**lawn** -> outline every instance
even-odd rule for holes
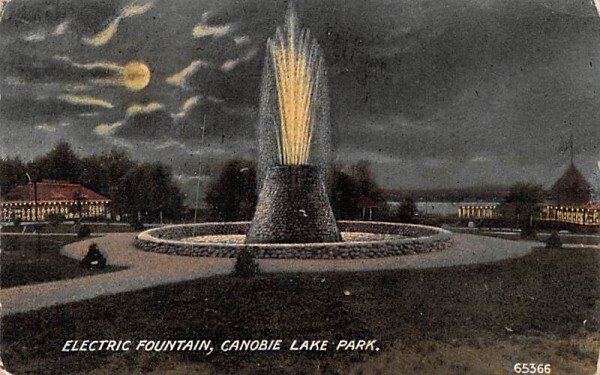
[[[118,270],[122,267],[108,266],[102,270],[93,271],[80,267],[79,261],[63,256],[59,252],[61,247],[69,243],[81,240],[76,237],[61,236],[51,237],[23,236],[10,236],[6,235],[1,237],[0,276],[2,289],[17,286],[79,277]]]
[[[3,322],[3,360],[8,369],[18,373],[85,373],[108,374],[145,373],[167,374],[211,373],[244,374],[312,373],[341,374],[353,373],[412,374],[508,374],[515,362],[550,363],[554,374],[594,374],[600,343],[599,322],[600,300],[598,251],[586,248],[563,250],[537,250],[523,258],[485,265],[424,270],[405,270],[381,272],[265,275],[249,280],[226,277],[216,277],[112,296],[6,317]],[[102,339],[211,339],[217,342],[232,338],[283,338],[288,344],[291,339],[329,339],[370,338],[379,340],[381,351],[372,353],[314,352],[223,353],[218,351],[209,356],[202,354],[129,352],[61,353],[65,340]]]

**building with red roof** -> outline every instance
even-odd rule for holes
[[[101,217],[108,217],[110,199],[80,184],[69,183],[65,181],[44,180],[38,183],[33,182],[15,187],[0,199],[0,221],[11,221],[17,218],[27,221],[37,220],[41,221],[46,220],[50,214],[62,215],[67,219]]]

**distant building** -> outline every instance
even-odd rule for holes
[[[539,217],[535,218],[536,220],[549,222],[571,224],[579,226],[600,226],[600,204],[595,203],[591,203],[591,186],[580,171],[571,163],[562,176],[555,182],[550,191],[551,195],[552,201],[541,205]],[[496,206],[486,205],[461,205],[458,210],[459,219],[478,220],[502,218]]]
[[[600,205],[598,204],[589,203],[585,205],[575,206],[545,205],[542,209],[541,216],[541,220],[552,222],[566,223],[571,224],[587,226],[600,226]]]
[[[488,219],[495,219],[499,218],[498,207],[498,203],[487,203],[482,205],[478,204],[467,204],[459,206],[458,211],[458,217],[461,219],[473,219],[477,220]]]
[[[36,208],[37,210],[37,219],[41,221],[46,220],[49,214],[59,214],[68,219],[83,218],[103,218],[108,217],[110,200],[103,196],[79,184],[74,184],[63,181],[44,180],[40,182],[17,186],[0,199],[0,221],[11,221],[17,218],[26,221],[36,220]]]
[[[580,171],[579,171],[572,162],[564,173],[552,186],[551,193],[553,204],[546,205],[542,208],[541,219],[545,221],[565,223],[588,226],[600,226],[600,205],[591,203],[591,186]]]

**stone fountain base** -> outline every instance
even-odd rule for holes
[[[263,243],[310,243],[337,242],[341,241],[341,235],[336,223],[328,198],[325,187],[318,170],[315,166],[300,165],[292,166],[276,166],[269,168],[259,195],[257,206],[254,217],[247,234],[246,243],[252,244]]]
[[[209,223],[174,225],[151,229],[139,234],[134,243],[140,250],[176,255],[202,257],[218,257],[235,258],[241,250],[249,250],[256,258],[265,259],[328,259],[332,260],[382,258],[433,252],[447,249],[452,243],[452,234],[444,229],[420,225],[396,223],[374,222],[339,221],[338,226],[347,239],[343,242],[281,244],[274,243],[262,244],[249,244],[236,240],[246,234],[250,226],[250,222]]]

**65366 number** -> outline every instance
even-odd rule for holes
[[[514,373],[521,374],[551,374],[551,364],[535,363],[516,363],[513,367]]]

